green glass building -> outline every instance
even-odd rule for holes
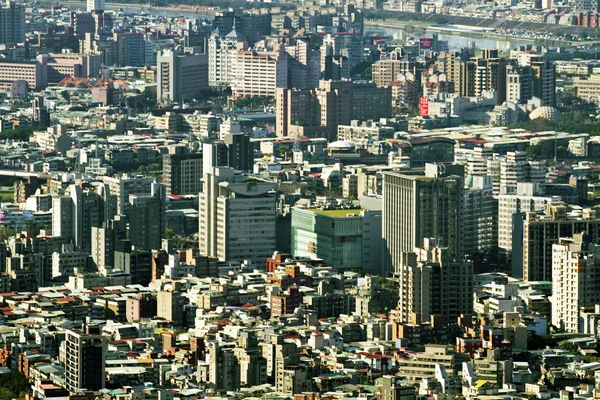
[[[354,268],[380,270],[381,240],[381,212],[356,209],[331,210],[292,208],[291,247],[293,255],[299,257],[321,258],[329,266],[338,269],[350,269]]]

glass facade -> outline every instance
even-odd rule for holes
[[[329,266],[339,269],[362,268],[362,251],[363,243],[362,232],[363,219],[360,214],[360,210],[317,210],[292,208],[291,245],[293,255],[297,257],[321,258]]]

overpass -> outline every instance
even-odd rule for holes
[[[50,178],[50,175],[48,173],[44,173],[40,172],[40,173],[17,170],[0,169],[0,177],[7,177],[28,178],[33,177],[37,178],[44,179]]]

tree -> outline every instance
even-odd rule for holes
[[[539,144],[533,145],[528,147],[526,151],[527,157],[534,160],[544,160],[553,159],[555,155],[555,140],[542,140]],[[563,146],[556,146],[556,156],[559,158],[570,157],[570,152]]]
[[[290,150],[290,147],[286,145],[281,145],[283,146],[279,146],[278,150],[281,157],[285,158],[287,154]]]
[[[23,398],[30,388],[31,386],[24,374],[20,372],[14,370],[6,373],[0,374],[0,399]]]

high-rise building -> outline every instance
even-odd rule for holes
[[[237,51],[232,70],[232,78],[231,85],[233,97],[275,96],[277,88],[288,88],[288,56],[281,44],[277,50],[270,52],[258,52],[250,50],[241,50]]]
[[[0,4],[0,44],[17,43],[23,43],[25,40],[26,29],[25,20],[25,8],[22,4],[18,4],[12,1],[8,0]]]
[[[320,65],[320,52],[311,48],[309,43],[304,40],[297,39],[294,46],[287,46],[286,51],[291,57],[288,62],[289,72],[289,82],[291,88],[302,89],[312,89],[317,87],[321,78]]]
[[[468,314],[472,312],[473,274],[473,262],[466,260],[450,260],[447,248],[437,247],[435,239],[425,239],[423,247],[417,248],[412,252],[402,252],[400,259],[400,264],[396,274],[399,278],[400,286],[397,316],[400,322],[409,323],[416,320],[421,321],[429,321],[433,315],[446,317],[450,321],[455,321],[462,314]]]
[[[545,182],[545,178],[546,164],[545,160],[537,161],[527,160],[526,153],[522,151],[517,151],[513,152],[508,152],[505,157],[500,158],[500,194],[516,193],[518,183],[528,182],[533,183],[538,185],[541,192],[543,192],[543,186]]]
[[[103,11],[105,8],[105,0],[87,0],[87,12],[98,11]]]
[[[183,327],[185,322],[184,305],[188,303],[188,299],[183,294],[184,289],[181,281],[163,280],[158,281],[157,296],[157,316],[173,322],[174,327]]]
[[[105,364],[107,348],[106,338],[101,335],[100,327],[96,326],[85,325],[83,330],[67,330],[65,334],[65,388],[72,394],[85,390],[92,391],[98,391],[105,388]]]
[[[122,67],[129,66],[135,66],[142,67],[146,65],[145,56],[145,39],[143,33],[133,32],[126,32],[122,33],[113,33],[113,40],[116,44],[116,56],[117,64]]]
[[[238,50],[246,50],[247,44],[243,38],[235,29],[223,37],[217,29],[211,35],[208,42],[208,78],[210,86],[229,85],[233,78],[232,70],[237,56],[236,55]]]
[[[533,70],[528,66],[519,66],[510,64],[506,66],[506,101],[508,101],[522,104],[526,104],[533,96],[533,80],[534,82]]]
[[[226,346],[218,342],[213,341],[209,343],[208,349],[209,361],[209,380],[215,391],[222,393],[239,390],[240,385],[240,367],[234,352],[235,348],[233,344]]]
[[[568,206],[562,202],[553,202],[545,205],[545,212],[527,212],[523,221],[522,230],[522,240],[516,240],[517,248],[513,249],[513,253],[522,252],[522,258],[521,273],[524,281],[550,281],[552,277],[552,246],[559,242],[560,238],[569,237],[585,231],[591,240],[600,240],[600,217],[594,209],[574,210],[569,211]],[[519,265],[514,265],[515,269],[519,269]]]
[[[505,262],[512,263],[519,266],[518,270],[513,272],[520,276],[522,269],[520,266],[522,262],[520,254],[513,254],[513,247],[521,240],[522,230],[523,216],[525,212],[536,211],[540,211],[544,209],[546,204],[558,199],[548,196],[542,195],[538,185],[531,183],[519,183],[516,193],[506,194],[502,194],[498,196],[498,239],[499,255]]]
[[[77,249],[86,252],[91,253],[92,249],[92,227],[102,227],[103,223],[112,218],[111,205],[112,199],[108,190],[104,185],[98,187],[97,191],[89,187],[83,188],[77,184],[69,186],[68,193],[63,196],[54,196],[52,206],[53,230],[54,235],[63,237],[66,241],[72,241]]]
[[[185,54],[177,53],[171,50],[167,50],[157,57],[157,69],[158,73],[157,84],[157,100],[162,103],[169,102],[178,102],[200,98],[204,90],[208,89],[208,56],[205,54]]]
[[[550,299],[552,306],[552,325],[563,331],[571,333],[580,333],[582,307],[597,305],[600,301],[600,283],[598,279],[600,275],[600,245],[596,244],[584,233],[579,233],[570,238],[561,238],[558,243],[552,245],[552,295]]]
[[[497,218],[498,214],[497,201],[493,195],[492,177],[488,176],[471,176],[471,186],[463,191],[463,205],[464,227],[463,231],[465,236],[464,241],[465,254],[470,255],[477,253],[486,253],[497,247]]]
[[[534,74],[533,93],[535,97],[540,98],[542,106],[555,106],[556,80],[556,67],[555,63],[549,60],[542,59],[542,57],[538,57],[538,59],[531,59],[531,64],[530,64]]]
[[[142,196],[151,194],[151,186],[154,181],[153,177],[146,177],[139,175],[134,175],[122,174],[121,176],[111,177],[103,177],[103,182],[107,184],[111,194],[115,200],[113,204],[114,208],[113,215],[128,215],[130,206],[129,199],[130,194]]]
[[[249,178],[239,174],[232,168],[224,167],[207,168],[205,164],[203,183],[203,190],[199,196],[199,242],[200,252],[204,255],[230,261],[242,261],[248,259],[256,265],[264,265],[267,258],[271,257],[275,249],[276,237],[275,229],[276,221],[276,200],[274,191],[276,184]]]
[[[447,247],[450,260],[462,260],[464,253],[463,208],[463,177],[444,173],[444,165],[426,164],[425,175],[412,175],[390,172],[384,173],[383,190],[383,211],[382,215],[383,225],[383,274],[390,275],[397,271],[402,264],[402,254],[423,246],[425,238],[436,238],[440,246]]]
[[[292,254],[297,257],[308,257],[321,259],[329,266],[334,268],[347,269],[353,268],[371,272],[379,272],[381,249],[381,211],[334,209],[328,210],[294,208],[292,209],[291,248]],[[370,229],[374,224],[378,227],[378,231]]]
[[[169,148],[169,154],[163,155],[163,179],[168,194],[182,195],[191,194],[196,195],[200,192],[201,188],[202,168],[203,158],[201,153],[194,153],[186,152],[187,148],[180,146],[174,146]]]
[[[228,154],[228,166],[237,170],[246,172],[250,172],[253,170],[254,160],[254,150],[248,134],[239,132],[231,133],[225,133],[223,140],[227,148]]]
[[[384,87],[390,85],[393,81],[398,81],[400,75],[405,76],[408,72],[416,76],[416,67],[415,62],[407,59],[388,59],[386,60],[379,60],[372,65],[372,80],[376,83],[378,87]]]
[[[151,186],[151,194],[143,196],[135,195],[130,195],[129,200],[130,204],[129,221],[129,237],[132,243],[136,248],[149,250],[160,248],[162,239],[166,238],[166,191],[164,185],[154,181]]]

